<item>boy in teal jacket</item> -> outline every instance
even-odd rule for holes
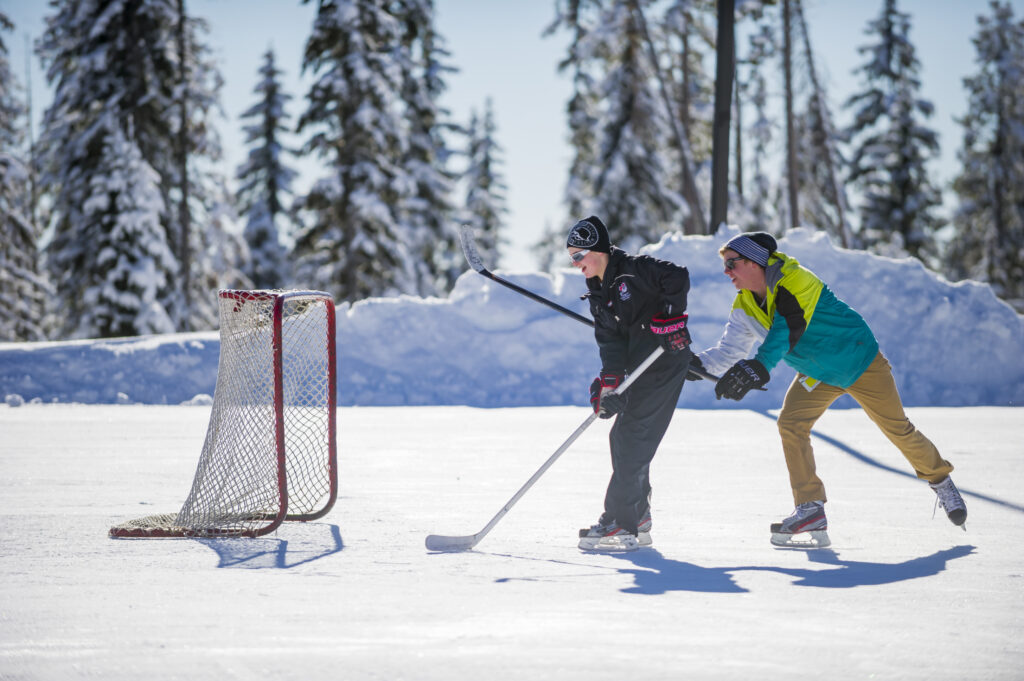
[[[773,544],[788,546],[828,546],[824,483],[817,477],[809,432],[817,420],[842,393],[851,395],[912,465],[918,477],[928,481],[952,523],[963,527],[967,514],[965,504],[950,476],[953,466],[941,457],[935,446],[907,418],[888,362],[864,319],[838,297],[814,274],[791,257],[776,251],[776,240],[766,232],[740,234],[720,249],[727,274],[738,291],[726,328],[717,345],[698,354],[695,359],[710,373],[723,373],[715,389],[717,398],[740,400],[752,389],[762,387],[779,361],[784,361],[798,372],[785,397],[778,424],[796,508],[790,516],[771,526]],[[793,534],[810,533],[810,540],[794,539]],[[752,359],[748,354],[759,343]]]

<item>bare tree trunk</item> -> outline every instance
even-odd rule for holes
[[[792,32],[790,4],[792,0],[783,0],[783,30],[784,38],[783,43],[786,129],[787,139],[787,188],[790,218],[789,228],[799,227],[798,180],[794,116],[793,110],[792,45]]]
[[[713,131],[711,217],[707,233],[714,233],[722,223],[727,222],[729,173],[729,140],[731,105],[735,67],[734,16],[734,0],[718,0],[718,25],[716,45],[716,74]]]
[[[1005,153],[1009,122],[1004,109],[1004,93],[1006,86],[1001,73],[996,90],[996,134],[991,153],[993,159],[991,180],[987,184],[991,187],[992,215],[992,229],[987,231],[984,246],[987,279],[990,283],[998,282],[1002,290],[1009,278],[997,276],[998,262],[995,252],[1006,244],[1007,227],[1006,223],[1004,195],[1005,191],[1005,179],[1008,175],[1004,166],[1011,162]]]
[[[738,200],[743,203],[744,195],[742,141],[742,122],[740,88],[739,79],[735,77],[733,89],[733,99],[735,134],[735,183]],[[733,54],[734,74],[736,67],[736,49],[734,44]]]
[[[179,85],[180,123],[176,150],[181,192],[178,214],[180,231],[179,239],[180,288],[183,298],[183,310],[179,325],[182,330],[191,330],[191,306],[191,219],[189,207],[188,142],[189,123],[186,91],[187,73],[186,13],[184,0],[178,0],[177,42],[179,62]]]
[[[25,56],[26,110],[26,115],[28,139],[28,164],[29,196],[29,217],[33,230],[39,230],[38,209],[38,194],[36,150],[34,136],[31,67],[31,59],[30,38],[26,33],[25,40]]]
[[[681,105],[680,110],[684,134],[687,136],[687,140],[692,142],[691,135],[691,122],[690,118],[691,104],[691,86],[690,81],[691,75],[688,66],[690,60],[689,31],[690,16],[687,13],[686,17],[687,25],[682,34],[681,56],[682,60],[680,78],[681,76],[681,94],[680,101]]]

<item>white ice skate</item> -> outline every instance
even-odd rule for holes
[[[613,522],[611,524],[605,525],[599,523],[579,531],[579,548],[586,551],[619,552],[634,551],[642,545],[641,537],[630,533]],[[640,533],[646,535],[646,546],[651,542],[649,533]]]
[[[774,546],[806,549],[830,547],[831,542],[827,532],[827,521],[824,510],[824,502],[818,501],[813,501],[800,504],[795,508],[792,514],[779,523],[771,523],[771,542]]]

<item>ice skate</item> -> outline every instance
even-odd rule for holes
[[[642,545],[639,536],[630,533],[613,521],[609,524],[603,524],[599,523],[579,531],[579,549],[589,551],[616,552],[634,551]],[[647,532],[647,540],[650,544],[650,536]]]
[[[638,541],[640,546],[650,546],[652,543],[651,533],[652,525],[652,519],[650,511],[648,511],[638,524]]]
[[[779,523],[771,523],[771,543],[776,546],[798,548],[824,548],[830,546],[831,542],[827,532],[827,521],[824,509],[824,502],[818,501],[814,501],[799,504],[795,509],[792,514]]]
[[[930,487],[937,494],[936,506],[941,506],[952,523],[967,531],[965,525],[967,514],[966,506],[959,491],[948,475],[944,480],[938,483],[930,483]]]

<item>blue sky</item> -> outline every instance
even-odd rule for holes
[[[571,84],[556,73],[556,64],[564,55],[566,35],[543,38],[541,34],[554,18],[554,0],[436,0],[437,23],[451,53],[451,64],[460,70],[448,78],[449,91],[444,101],[458,120],[467,121],[471,110],[481,110],[488,96],[494,101],[499,143],[503,146],[508,193],[510,245],[502,264],[511,269],[532,269],[536,266],[529,248],[548,224],[558,227],[569,222],[561,203],[569,157],[564,111]],[[302,51],[316,6],[283,0],[187,0],[188,11],[211,22],[209,41],[216,54],[226,81],[222,98],[226,119],[220,128],[230,171],[244,158],[239,114],[252,104],[261,55],[273,45],[289,91],[294,97],[289,113],[297,118],[310,77],[299,73]],[[922,95],[937,107],[930,125],[939,132],[944,154],[933,169],[940,185],[950,182],[961,134],[954,120],[966,108],[961,79],[974,71],[974,50],[970,41],[976,30],[976,14],[988,12],[989,2],[982,0],[900,0],[899,8],[912,16],[911,36],[922,64]],[[880,11],[882,0],[851,2],[839,0],[806,0],[806,15],[812,31],[812,43],[839,125],[846,121],[839,104],[861,84],[850,72],[862,62],[856,48],[868,42],[863,29]],[[24,83],[25,32],[38,38],[49,4],[34,0],[0,0],[0,5],[16,25],[16,34],[6,36],[15,75]],[[34,59],[33,94],[37,117],[48,100],[42,72]],[[296,163],[307,182],[315,174],[313,162]],[[1012,1],[1017,19],[1024,17],[1024,0]]]

